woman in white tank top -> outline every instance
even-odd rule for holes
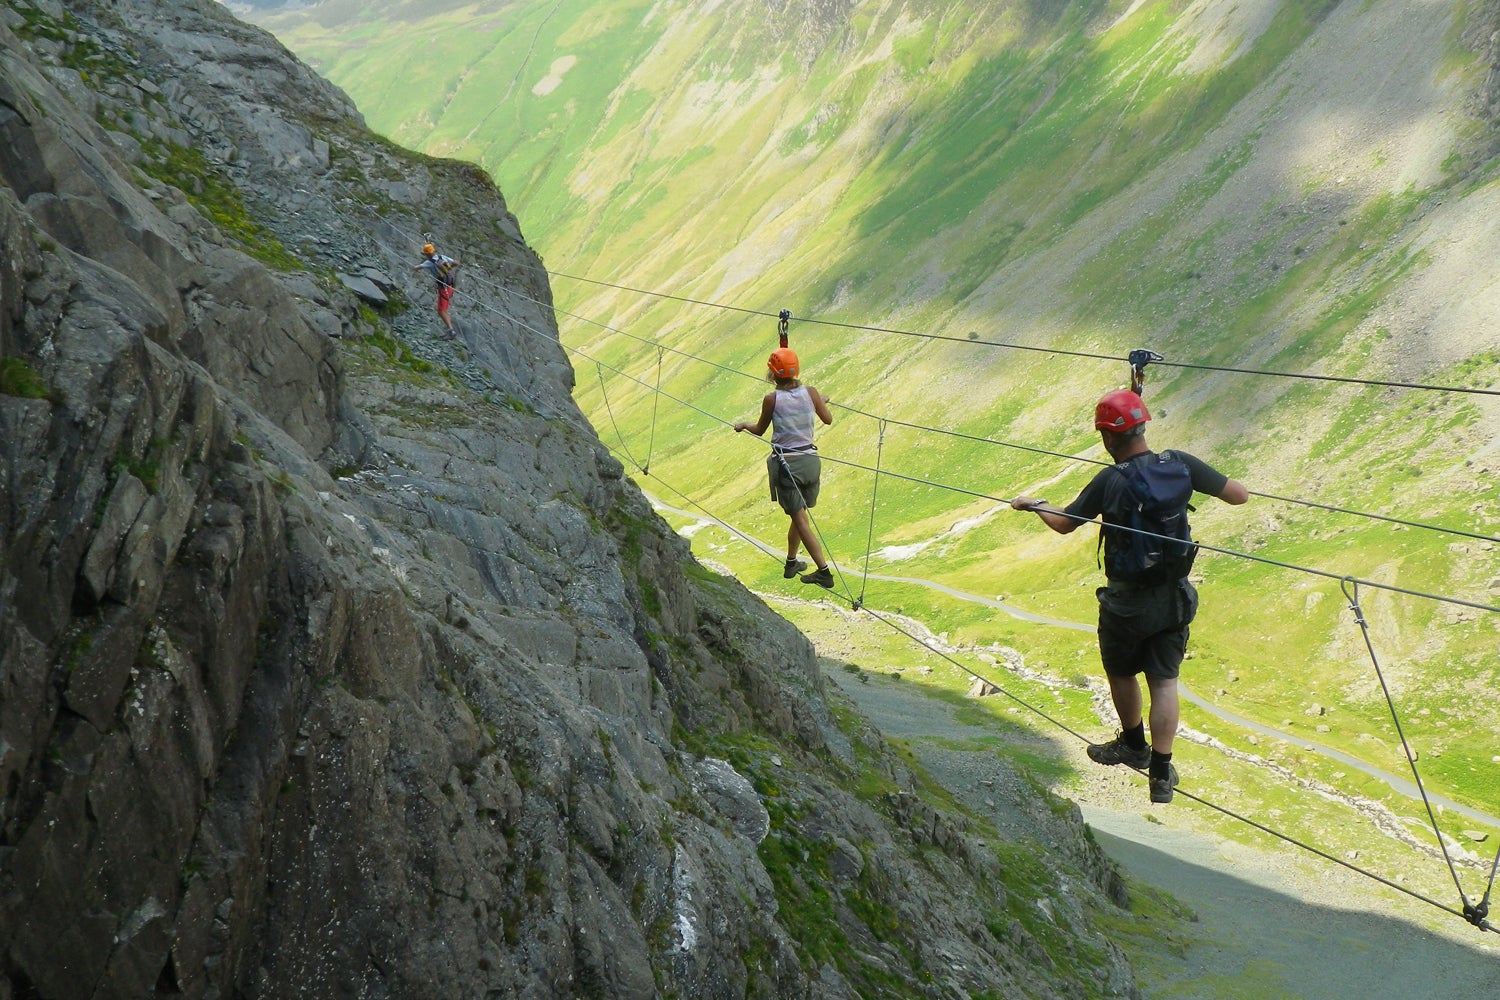
[[[799,547],[804,546],[816,564],[816,571],[801,576],[802,582],[833,588],[833,579],[825,555],[813,529],[808,509],[815,506],[820,484],[821,465],[813,441],[814,417],[831,426],[833,417],[826,398],[813,386],[803,386],[798,379],[800,364],[794,351],[781,347],[768,358],[768,378],[776,383],[776,389],[764,396],[758,421],[735,423],[735,432],[748,431],[759,436],[772,427],[772,453],[767,461],[771,499],[779,503],[791,519],[787,536],[787,554],[783,576],[788,580],[807,568],[806,562],[798,558]]]

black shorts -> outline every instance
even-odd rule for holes
[[[1179,674],[1189,635],[1189,626],[1196,614],[1199,598],[1194,587],[1185,579],[1145,589],[1129,589],[1116,586],[1100,587],[1096,592],[1099,602],[1098,640],[1102,664],[1107,675],[1124,677],[1144,673],[1150,678],[1175,679]]]

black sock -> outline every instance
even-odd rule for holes
[[[1148,775],[1154,779],[1170,779],[1170,765],[1172,758],[1172,753],[1162,753],[1152,749]]]
[[[1144,721],[1130,728],[1122,728],[1122,739],[1129,746],[1135,749],[1146,748]]]

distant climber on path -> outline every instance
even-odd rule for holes
[[[1199,595],[1186,577],[1197,548],[1191,544],[1187,523],[1188,501],[1195,490],[1237,506],[1248,501],[1247,488],[1193,456],[1178,451],[1150,452],[1143,432],[1150,415],[1138,394],[1124,389],[1105,395],[1096,406],[1095,425],[1115,465],[1100,470],[1072,503],[1061,511],[1044,501],[1020,495],[1010,503],[1015,510],[1035,511],[1052,530],[1065,535],[1101,514],[1106,586],[1098,588],[1098,645],[1121,730],[1114,740],[1087,746],[1088,757],[1103,765],[1125,764],[1148,772],[1150,800],[1159,803],[1171,802],[1178,777],[1171,755],[1179,718],[1178,677]],[[1145,738],[1142,692],[1137,675],[1145,673],[1150,696],[1150,745]],[[1151,535],[1167,535],[1178,543]]]
[[[460,264],[456,259],[437,253],[433,244],[429,243],[423,245],[424,260],[413,267],[413,270],[428,270],[436,280],[437,288],[436,310],[445,327],[447,340],[455,337],[455,328],[449,312],[456,285],[454,272]]]
[[[799,546],[805,546],[817,569],[800,577],[802,582],[832,589],[835,584],[823,550],[814,532],[808,509],[816,505],[820,484],[821,463],[813,442],[814,416],[828,426],[834,422],[827,400],[815,387],[802,385],[798,378],[801,364],[791,348],[778,348],[767,358],[768,377],[777,387],[764,396],[758,421],[734,423],[734,431],[763,435],[768,426],[773,428],[771,455],[767,460],[771,500],[779,502],[791,519],[788,531],[784,578],[790,579],[808,567],[806,562],[798,558]]]

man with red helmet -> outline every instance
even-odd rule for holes
[[[1147,581],[1110,577],[1111,569],[1122,562],[1116,555],[1127,545],[1131,533],[1112,527],[1127,523],[1129,506],[1137,502],[1127,466],[1155,462],[1181,462],[1194,490],[1239,506],[1250,496],[1245,486],[1191,455],[1176,450],[1156,455],[1147,447],[1144,431],[1151,417],[1140,395],[1124,389],[1106,394],[1096,405],[1095,426],[1115,465],[1102,469],[1070,505],[1060,510],[1042,500],[1020,495],[1011,502],[1013,509],[1035,511],[1052,530],[1064,535],[1101,515],[1107,584],[1096,591],[1099,603],[1098,639],[1101,657],[1121,730],[1114,740],[1086,748],[1089,758],[1103,765],[1125,764],[1148,772],[1151,801],[1169,803],[1178,778],[1171,754],[1179,715],[1177,680],[1199,597],[1186,576]],[[1142,692],[1138,676],[1144,672],[1150,697],[1149,716],[1151,743],[1146,742]],[[1186,517],[1186,497],[1178,516]]]

